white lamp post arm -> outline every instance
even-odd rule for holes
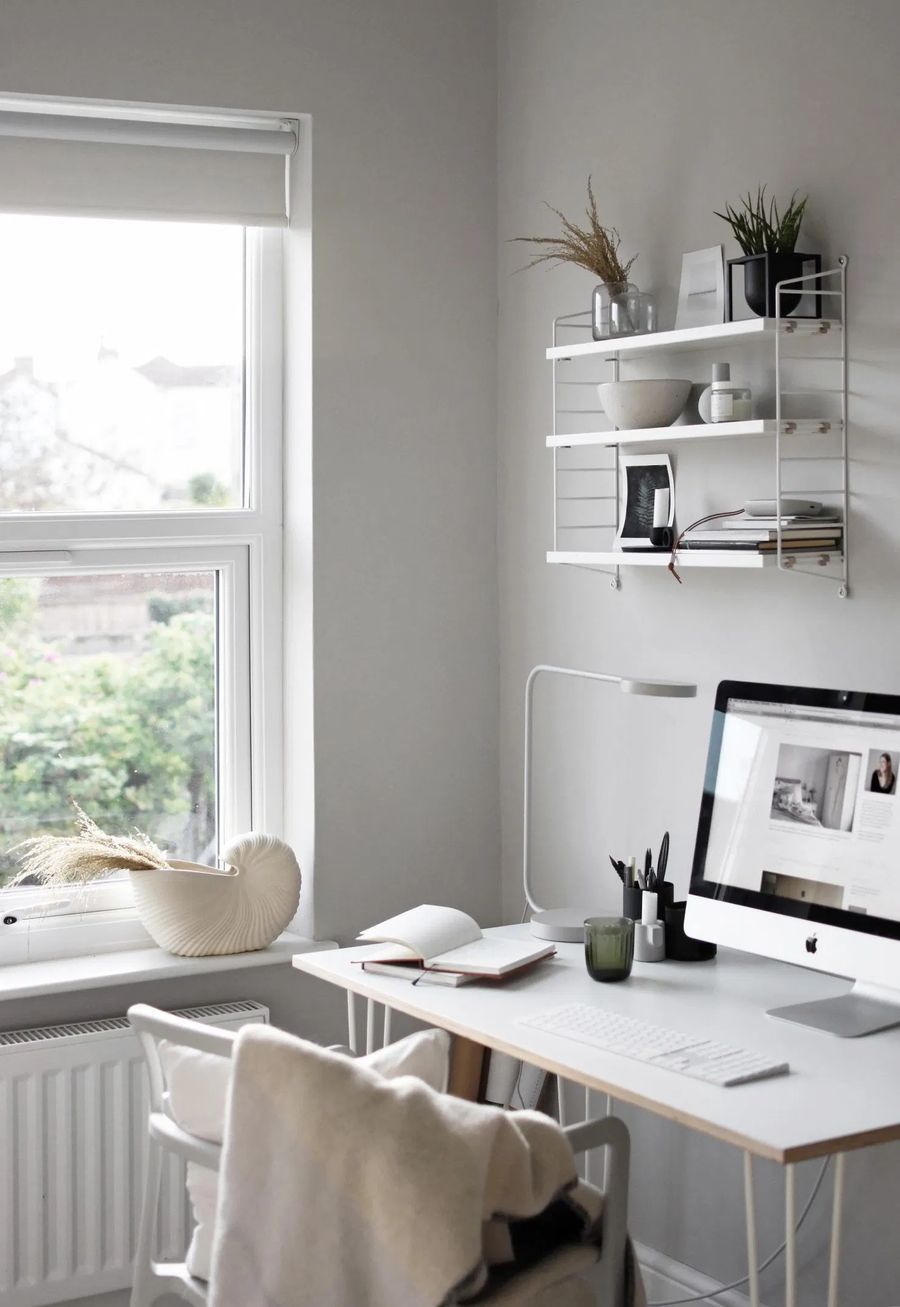
[[[548,665],[538,665],[531,670],[526,682],[524,732],[524,791],[523,814],[523,884],[528,907],[533,911],[544,911],[535,898],[531,883],[531,814],[532,782],[532,735],[533,731],[532,710],[534,686],[538,677],[543,673],[618,684],[622,683],[623,677],[582,670]]]

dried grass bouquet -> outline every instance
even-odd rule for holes
[[[625,285],[631,268],[638,255],[624,263],[619,254],[621,239],[616,228],[604,227],[600,222],[590,175],[587,184],[588,204],[586,211],[587,226],[582,227],[566,218],[562,212],[548,204],[548,208],[559,217],[564,230],[560,236],[517,237],[512,240],[544,247],[527,267],[533,267],[544,262],[567,263],[586,269],[608,286]]]
[[[43,835],[27,840],[17,847],[23,850],[18,858],[23,870],[14,878],[13,885],[33,880],[53,886],[87,882],[116,870],[144,870],[168,867],[167,857],[148,837],[135,830],[131,837],[111,836],[104,831],[73,801],[77,817],[78,835],[60,837]]]

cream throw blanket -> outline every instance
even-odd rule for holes
[[[238,1033],[227,1120],[210,1289],[210,1307],[445,1307],[470,1301],[532,1307],[587,1307],[594,1298],[572,1274],[596,1260],[601,1196],[590,1186],[576,1185],[574,1157],[562,1130],[548,1117],[532,1112],[511,1113],[439,1094],[413,1076],[387,1081],[367,1067],[266,1026],[247,1026]],[[527,1248],[552,1247],[554,1239],[568,1246],[528,1268]],[[508,1277],[509,1257],[525,1248],[526,1270]],[[520,1223],[548,1211],[549,1229]],[[645,1301],[638,1284],[629,1298],[638,1307]]]

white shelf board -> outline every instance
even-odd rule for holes
[[[777,425],[774,419],[754,419],[745,421],[688,424],[640,429],[627,429],[548,436],[546,443],[548,448],[568,448],[592,446],[611,446],[638,443],[668,443],[675,441],[714,439],[729,439],[775,435]],[[781,419],[782,434],[789,435],[827,434],[832,431],[841,431],[841,420],[821,419]]]
[[[607,551],[547,551],[546,559],[549,564],[565,564],[586,567],[649,567],[666,568],[671,555],[667,549],[658,553],[611,550]],[[739,569],[759,569],[778,565],[775,553],[762,554],[751,551],[725,550],[678,550],[676,564],[679,569],[693,567]],[[840,561],[840,553],[828,550],[791,554],[785,549],[783,557],[793,557],[799,566],[814,562],[827,553],[833,561]]]
[[[655,350],[698,350],[707,348],[720,342],[734,342],[759,340],[771,337],[780,330],[783,335],[822,335],[841,331],[841,322],[830,319],[792,319],[755,318],[708,326],[585,342],[548,348],[545,354],[548,360],[561,360],[594,355],[610,356]]]

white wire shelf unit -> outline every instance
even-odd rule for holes
[[[547,436],[547,448],[612,447],[627,444],[658,444],[689,440],[732,439],[775,435],[777,426],[774,420],[755,419],[743,421],[675,425],[669,427],[603,431]],[[799,435],[826,434],[840,428],[841,419],[783,419],[781,425],[781,435]]]
[[[619,453],[623,447],[742,441],[771,450],[771,476],[766,495],[780,504],[788,497],[820,497],[841,513],[841,550],[792,553],[779,523],[772,553],[731,550],[678,550],[678,568],[774,569],[831,581],[841,598],[849,595],[848,506],[849,502],[847,290],[847,258],[842,255],[832,269],[780,282],[775,290],[779,317],[752,319],[697,328],[594,341],[573,338],[590,333],[590,313],[569,314],[553,320],[553,344],[545,353],[552,367],[553,425],[546,442],[553,459],[553,548],[547,552],[547,562],[590,568],[607,574],[614,589],[620,588],[622,567],[667,567],[670,554],[627,552],[614,547],[622,510]],[[692,422],[663,428],[595,429],[607,420],[600,407],[581,407],[581,398],[601,381],[620,379],[621,364],[663,354],[753,345],[773,374],[770,416],[737,422],[707,424]],[[831,316],[819,318],[787,317],[780,312],[784,296],[800,293],[827,304]],[[803,361],[824,365],[809,384],[802,386],[794,376]],[[587,465],[560,461],[590,448],[599,451]],[[580,509],[585,516],[611,509],[610,521],[576,520]],[[588,420],[592,430],[569,430],[574,418]],[[613,461],[604,464],[602,450],[613,450]]]
[[[600,569],[623,565],[629,566],[667,568],[670,560],[670,551],[637,552],[611,551],[547,551],[547,562]],[[778,562],[775,553],[763,554],[751,551],[717,550],[710,549],[698,550],[681,549],[677,553],[676,565],[679,571],[683,568],[755,569],[774,568]],[[789,547],[785,545],[783,563],[784,570],[793,570],[798,562],[813,560],[820,566],[826,566],[841,558],[837,551],[825,550],[791,554]]]

